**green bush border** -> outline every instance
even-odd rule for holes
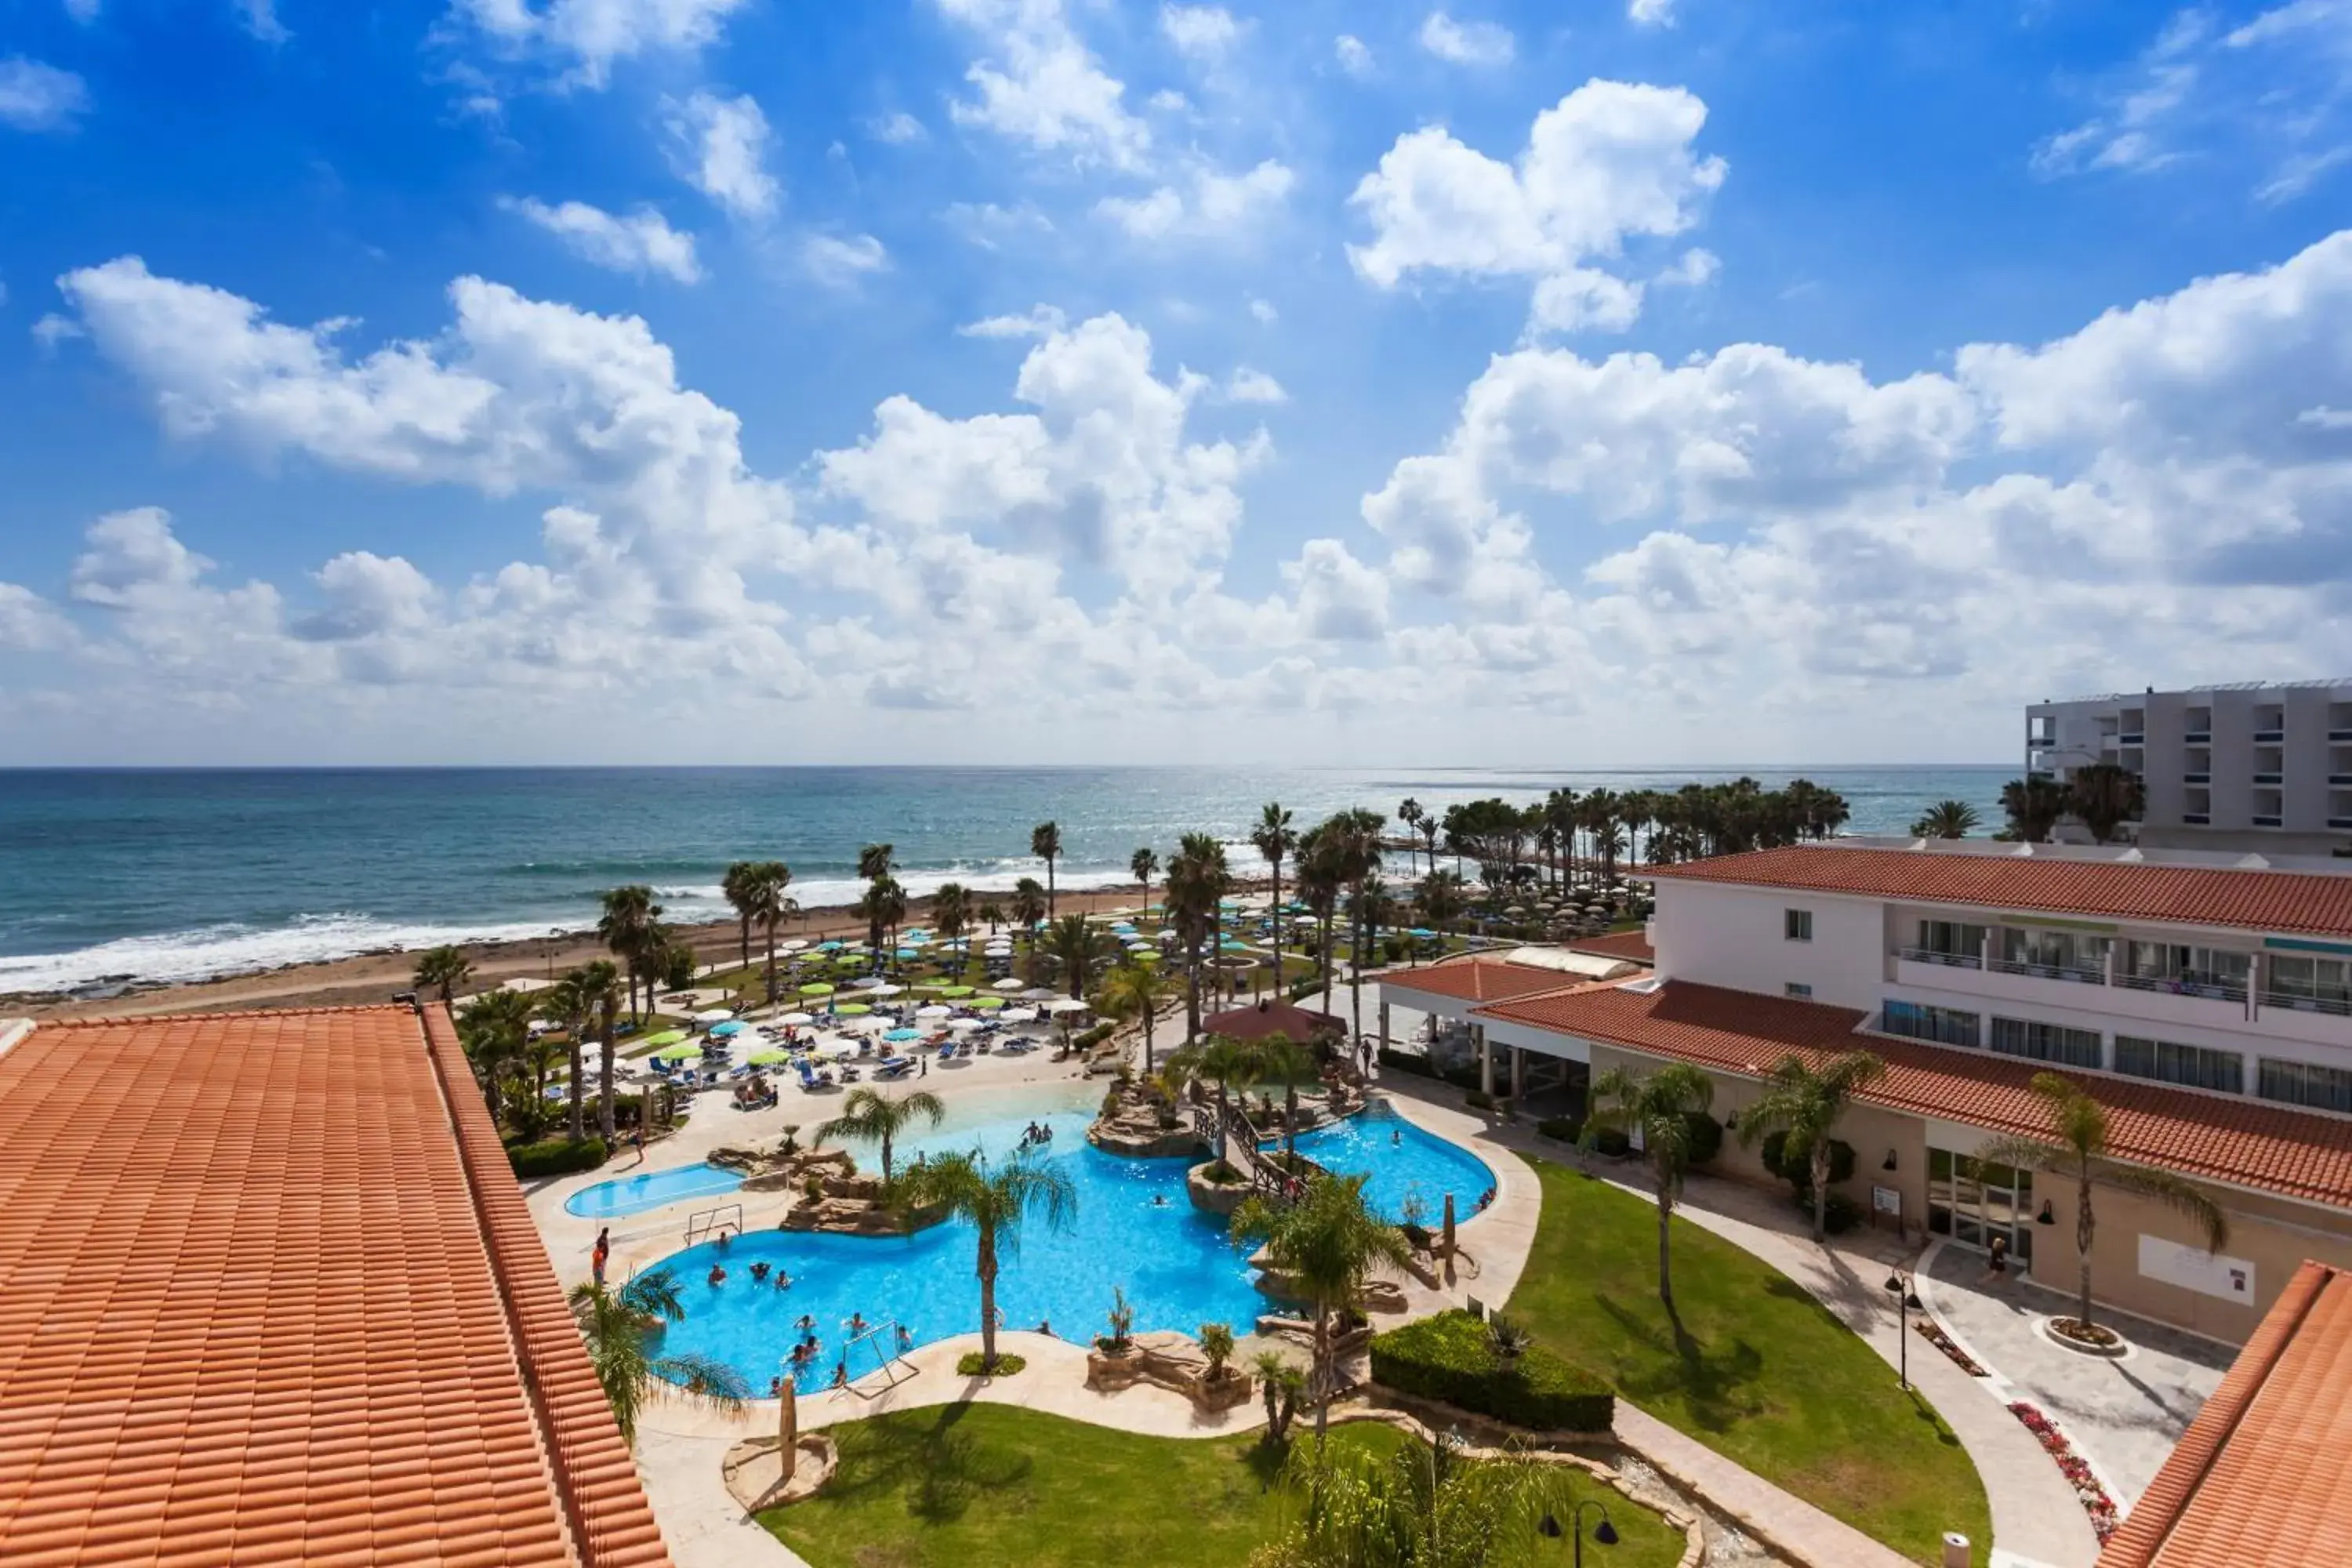
[[[512,1170],[518,1177],[530,1178],[564,1174],[602,1166],[609,1155],[608,1148],[601,1137],[591,1135],[575,1142],[568,1138],[551,1139],[530,1143],[508,1145],[507,1151]]]
[[[982,1352],[975,1351],[964,1353],[959,1360],[956,1370],[959,1375],[967,1377],[984,1376],[1006,1377],[1021,1373],[1025,1367],[1025,1359],[1020,1355],[1002,1352],[997,1357],[993,1373],[982,1373]]]
[[[1531,1345],[1507,1369],[1495,1355],[1483,1321],[1458,1308],[1373,1337],[1370,1349],[1372,1379],[1399,1393],[1431,1399],[1535,1431],[1602,1432],[1612,1428],[1614,1396],[1607,1384],[1548,1351]]]

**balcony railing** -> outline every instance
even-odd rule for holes
[[[2352,773],[2332,773],[2327,775],[2328,785],[2336,787],[2352,787]]]
[[[2352,1016],[2352,1000],[2340,996],[2292,995],[2266,991],[2261,995],[2261,1004],[2263,1007]]]
[[[2195,996],[2215,1000],[2244,1002],[2248,987],[2242,983],[2231,983],[2215,976],[2184,973],[2172,976],[2149,976],[2131,974],[2117,974],[2116,984],[2119,988]]]
[[[2252,735],[2252,742],[2257,744],[2273,744],[2284,743],[2284,731],[2282,727],[2274,725],[2266,728],[2257,729]]]
[[[1983,963],[1979,955],[1946,952],[1913,947],[1904,947],[1897,950],[1897,956],[1906,961],[1969,969],[1980,969]]]
[[[2352,743],[2352,729],[2343,728],[2331,728],[2328,732],[2328,738],[2331,742]]]
[[[2283,786],[2283,773],[2276,771],[2254,773],[2252,776],[2252,783],[2256,785],[2266,786]]]
[[[2210,813],[2183,813],[2183,820],[2187,825],[2210,825]]]
[[[2210,728],[2200,728],[2189,730],[2183,735],[2184,744],[2210,744],[2211,738]],[[2352,737],[2352,731],[2347,731],[2347,737]]]
[[[1996,959],[1990,961],[1987,966],[1992,972],[2039,978],[2061,980],[2091,984],[2104,984],[2106,979],[2103,970],[2022,963]]]
[[[2283,826],[2283,817],[2278,815],[2256,815],[2252,817],[2252,825],[2258,827],[2278,827]]]
[[[2186,772],[2183,776],[2183,783],[2188,785],[2210,785],[2211,779],[2210,771]]]
[[[2119,744],[2126,746],[2137,746],[2143,745],[2145,741],[2144,731],[2127,731],[2118,736]]]
[[[2326,826],[2331,829],[2352,829],[2352,816],[2332,816],[2326,819]]]

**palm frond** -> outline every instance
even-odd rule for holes
[[[2186,1180],[2168,1172],[2103,1160],[2095,1164],[2095,1181],[2156,1202],[2189,1220],[2203,1235],[2209,1253],[2217,1251],[2228,1242],[2229,1227],[2226,1215],[2203,1191]]]

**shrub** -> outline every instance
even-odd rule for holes
[[[1391,935],[1383,939],[1382,951],[1387,963],[1393,964],[1405,961],[1409,955],[1409,943],[1406,938]]]
[[[1598,1152],[1612,1158],[1623,1157],[1631,1152],[1631,1136],[1622,1128],[1605,1127],[1599,1130],[1594,1135],[1593,1146]]]
[[[1436,1069],[1426,1056],[1393,1048],[1381,1048],[1377,1055],[1382,1069],[1400,1071],[1422,1077],[1433,1077]]]
[[[1863,1210],[1856,1201],[1842,1193],[1832,1192],[1827,1194],[1824,1228],[1829,1235],[1843,1234],[1863,1222]],[[1808,1192],[1800,1195],[1797,1205],[1809,1220],[1813,1213],[1812,1194]]]
[[[558,1175],[595,1168],[604,1163],[610,1152],[601,1137],[592,1135],[575,1142],[566,1138],[551,1139],[536,1142],[509,1145],[507,1152],[514,1173],[520,1179]]]
[[[1724,1138],[1723,1124],[1703,1112],[1691,1112],[1685,1117],[1692,1133],[1687,1163],[1694,1166],[1703,1165],[1712,1162],[1720,1152]]]
[[[1206,1375],[1209,1381],[1216,1381],[1222,1376],[1234,1349],[1234,1337],[1229,1325],[1220,1322],[1210,1322],[1200,1325],[1199,1342],[1208,1363]]]
[[[1486,1323],[1458,1309],[1373,1337],[1370,1350],[1373,1380],[1399,1393],[1438,1401],[1531,1430],[1595,1432],[1609,1430],[1613,1420],[1613,1394],[1604,1383],[1540,1347],[1528,1345],[1507,1365],[1497,1353]]]
[[[1318,977],[1310,977],[1292,983],[1288,988],[1288,997],[1294,1004],[1322,990],[1322,982]]]
[[[1244,1182],[1248,1179],[1228,1161],[1221,1158],[1212,1163],[1202,1173],[1204,1180],[1215,1184],[1237,1184]]]
[[[1541,1136],[1567,1142],[1574,1142],[1580,1137],[1583,1124],[1580,1119],[1571,1117],[1547,1118],[1537,1123],[1537,1131]]]
[[[1106,1022],[1096,1025],[1073,1038],[1073,1047],[1081,1049],[1089,1048],[1108,1039],[1116,1028],[1116,1023]]]
[[[1765,1136],[1760,1152],[1765,1169],[1789,1182],[1801,1194],[1811,1184],[1810,1147],[1801,1147],[1794,1152],[1788,1150],[1786,1133],[1777,1131]],[[1832,1185],[1847,1182],[1853,1176],[1857,1161],[1853,1148],[1841,1139],[1831,1140],[1830,1179]]]
[[[968,1377],[989,1375],[1001,1377],[1017,1374],[1025,1368],[1025,1359],[1016,1354],[1002,1353],[998,1355],[992,1373],[984,1371],[982,1353],[976,1351],[964,1353],[957,1363],[958,1375]]]
[[[1495,1106],[1495,1097],[1477,1089],[1472,1089],[1465,1093],[1465,1101],[1468,1108],[1480,1110],[1492,1110]]]

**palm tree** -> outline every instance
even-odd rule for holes
[[[1424,879],[1416,893],[1416,902],[1422,918],[1430,927],[1442,934],[1461,917],[1466,900],[1459,875],[1451,871],[1435,871]]]
[[[2068,1178],[2077,1185],[2076,1239],[2079,1268],[2078,1321],[2086,1329],[2092,1327],[2091,1256],[2095,1228],[2094,1189],[2104,1186],[2152,1200],[2184,1216],[2202,1234],[2209,1253],[2218,1251],[2228,1240],[2226,1215],[2200,1188],[2168,1172],[2121,1163],[2108,1155],[2108,1129],[2105,1106],[2068,1079],[2047,1071],[2035,1074],[2029,1086],[2049,1121],[2048,1135],[1998,1138],[1977,1151],[1978,1163],[2008,1165]]]
[[[1149,917],[1150,887],[1160,867],[1159,858],[1150,847],[1139,847],[1130,858],[1129,870],[1140,885],[1144,900],[1144,914]]]
[[[2097,843],[2105,844],[2113,840],[2116,828],[2124,822],[2140,817],[2145,808],[2145,786],[2140,775],[2114,763],[2099,763],[2084,766],[2074,771],[2067,790],[2069,809],[2083,821]]]
[[[819,1125],[811,1138],[812,1150],[828,1142],[849,1139],[877,1142],[884,1183],[888,1187],[894,1180],[894,1141],[920,1116],[936,1127],[945,1115],[945,1105],[938,1096],[919,1089],[894,1099],[874,1089],[861,1087],[851,1089],[842,1101],[839,1114]]]
[[[1170,986],[1156,966],[1126,961],[1114,966],[1106,977],[1096,1006],[1108,1016],[1121,1019],[1133,1017],[1140,1019],[1146,1053],[1144,1071],[1147,1077],[1155,1074],[1154,1026],[1160,1003],[1166,998]]]
[[[457,1014],[456,1022],[463,1049],[482,1087],[487,1106],[494,1121],[501,1118],[503,1080],[520,1062],[528,1042],[534,1000],[527,994],[500,986],[474,996]]]
[[[583,1046],[593,1024],[597,1004],[591,996],[583,978],[584,967],[569,972],[547,992],[546,1011],[563,1026],[569,1044],[567,1088],[570,1137],[576,1142],[584,1137],[583,1077]],[[613,967],[606,961],[595,961],[609,971]]]
[[[453,945],[442,945],[429,949],[419,957],[413,974],[413,984],[419,989],[437,988],[440,1001],[446,1005],[451,1001],[456,988],[466,984],[471,974],[471,965],[460,948]]]
[[[597,1379],[605,1393],[625,1442],[634,1445],[639,1415],[649,1395],[666,1386],[714,1408],[740,1410],[750,1394],[742,1375],[729,1363],[696,1355],[656,1356],[650,1345],[657,1323],[682,1321],[686,1316],[673,1273],[666,1268],[644,1272],[617,1289],[590,1281],[575,1287],[569,1296]]]
[[[1378,813],[1355,807],[1332,820],[1340,826],[1338,840],[1342,858],[1339,870],[1348,888],[1350,933],[1351,1042],[1361,1038],[1361,978],[1371,903],[1369,894],[1381,861],[1381,834],[1386,820]]]
[[[1047,872],[1046,892],[1048,918],[1054,918],[1057,909],[1055,888],[1055,864],[1063,850],[1060,831],[1056,823],[1049,821],[1034,826],[1031,837],[1031,852],[1045,860]]]
[[[1414,838],[1424,816],[1424,809],[1414,797],[1408,797],[1401,803],[1397,814],[1398,818],[1407,828],[1406,836],[1409,842]],[[1412,874],[1416,868],[1409,863],[1408,875]]]
[[[1034,1209],[1050,1229],[1065,1229],[1076,1213],[1078,1194],[1070,1177],[1055,1163],[1020,1157],[990,1164],[976,1152],[943,1155],[918,1167],[897,1190],[905,1209],[940,1208],[950,1218],[970,1222],[977,1233],[976,1275],[980,1282],[982,1374],[992,1373],[997,1362],[995,1287],[999,1273],[999,1255],[1016,1252],[1021,1225]]]
[[[602,912],[596,934],[628,971],[630,984],[629,1005],[633,1020],[640,1017],[637,984],[657,945],[657,918],[664,912],[662,907],[654,903],[652,889],[643,885],[630,885],[608,890],[602,895]]]
[[[894,845],[887,843],[875,843],[863,846],[857,857],[857,876],[869,882],[877,878],[890,875],[896,867]]]
[[[1670,1219],[1677,1201],[1694,1138],[1693,1121],[1711,1104],[1714,1084],[1704,1072],[1686,1063],[1674,1063],[1645,1076],[1636,1076],[1622,1067],[1610,1068],[1592,1081],[1591,1097],[1595,1106],[1583,1134],[1588,1147],[1600,1129],[1610,1128],[1641,1131],[1645,1157],[1652,1166],[1659,1225],[1659,1291],[1670,1311],[1673,1307],[1670,1269]]]
[[[568,1018],[577,1019],[572,1027],[572,1079],[570,1086],[571,1135],[575,1142],[584,1137],[581,1046],[585,1037],[597,1042],[600,1065],[600,1130],[608,1143],[614,1139],[613,1081],[614,1064],[614,1026],[619,1006],[619,972],[610,961],[597,960],[571,971],[558,983]]]
[[[1372,1274],[1384,1268],[1403,1268],[1412,1253],[1402,1232],[1376,1215],[1363,1198],[1364,1176],[1317,1175],[1297,1203],[1285,1206],[1254,1195],[1233,1215],[1230,1232],[1237,1239],[1263,1243],[1270,1267],[1307,1297],[1314,1309],[1312,1394],[1317,1403],[1316,1429],[1318,1447],[1324,1437],[1332,1381],[1330,1315],[1355,1303]]]
[[[1911,825],[1910,831],[1916,837],[1942,839],[1958,839],[1966,837],[1979,823],[1979,815],[1975,807],[1967,802],[1948,798],[1933,805]]]
[[[894,932],[905,918],[907,908],[906,891],[894,877],[885,874],[872,879],[855,910],[867,921],[870,947],[875,954],[877,967],[883,963],[883,955],[893,950],[885,946],[886,931]]]
[[[1359,1568],[1373,1563],[1402,1568],[1491,1568],[1559,1559],[1564,1554],[1543,1538],[1559,1533],[1562,1521],[1576,1520],[1591,1492],[1612,1495],[1570,1468],[1521,1454],[1468,1459],[1458,1430],[1385,1452],[1362,1444],[1293,1450],[1285,1479],[1293,1495],[1310,1500],[1279,1536],[1250,1555],[1247,1568]],[[1604,1502],[1595,1539],[1611,1543],[1618,1539]]]
[[[960,883],[949,882],[941,885],[933,895],[930,919],[938,935],[950,942],[963,936],[971,921],[971,901],[970,892]],[[968,955],[959,952],[953,970],[960,971],[968,965]]]
[[[1809,1152],[1812,1201],[1812,1235],[1817,1243],[1824,1239],[1832,1142],[1835,1128],[1858,1090],[1885,1074],[1884,1060],[1869,1050],[1857,1049],[1835,1057],[1816,1073],[1793,1053],[1783,1056],[1769,1073],[1762,1094],[1740,1120],[1738,1134],[1743,1144],[1751,1144],[1769,1131],[1784,1133],[1784,1161],[1801,1150]]]
[[[1163,908],[1185,949],[1187,970],[1187,1041],[1197,1038],[1200,1033],[1201,989],[1205,947],[1211,941],[1216,927],[1220,903],[1230,883],[1223,843],[1210,834],[1184,834],[1178,854],[1170,864],[1163,889]]]
[[[2036,774],[2005,784],[2000,800],[2009,822],[2009,831],[2016,837],[2030,843],[2048,843],[2053,829],[2069,806],[2065,788],[2045,776]]]
[[[1268,863],[1272,876],[1273,932],[1277,984],[1282,976],[1284,946],[1283,936],[1284,900],[1282,894],[1282,864],[1297,844],[1297,835],[1291,826],[1293,814],[1274,801],[1264,804],[1259,820],[1249,835],[1252,845]]]
[[[1090,979],[1094,961],[1100,952],[1105,940],[1083,913],[1055,920],[1049,928],[1045,943],[1046,951],[1062,965],[1072,999],[1083,1000],[1087,983]]]
[[[1046,918],[1048,908],[1045,890],[1034,879],[1024,877],[1017,881],[1010,904],[1013,922],[1024,930],[1030,951],[1034,953],[1038,925]]]
[[[731,863],[723,874],[720,886],[723,896],[735,912],[739,921],[739,942],[741,967],[750,967],[750,931],[755,917],[751,908],[754,901],[753,882],[760,863],[745,860]]]
[[[765,993],[768,1003],[773,1005],[777,995],[775,927],[799,906],[784,893],[793,878],[789,867],[782,861],[766,861],[751,864],[742,890],[746,901],[738,910],[748,910],[750,919],[756,920],[762,928],[766,946]]]
[[[1330,1013],[1334,974],[1332,930],[1341,889],[1348,876],[1348,850],[1340,834],[1334,829],[1335,818],[1308,830],[1301,837],[1298,847],[1297,896],[1316,919],[1318,973],[1322,984],[1324,1012]]]
[[[1006,910],[1003,903],[992,899],[982,902],[978,910],[978,918],[988,925],[990,936],[995,935],[999,928],[1007,921]]]
[[[1230,1089],[1243,1089],[1258,1081],[1266,1062],[1255,1044],[1213,1033],[1186,1047],[1171,1061],[1171,1070],[1181,1063],[1184,1072],[1191,1077],[1214,1080],[1217,1085],[1218,1127],[1218,1157],[1223,1158],[1230,1120]]]

